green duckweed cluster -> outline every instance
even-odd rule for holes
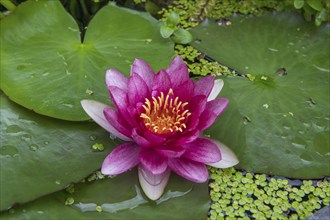
[[[189,69],[191,74],[194,76],[205,76],[210,74],[215,76],[224,75],[234,75],[234,72],[227,67],[220,64],[218,62],[206,60],[204,55],[197,50],[191,46],[183,45],[176,45],[175,47],[175,51],[176,55],[180,55],[185,61]]]
[[[178,0],[173,2],[173,4],[168,6],[168,8],[164,8],[158,13],[163,16],[159,21],[165,21],[170,12],[174,11],[179,14],[181,19],[180,24],[181,28],[190,28],[196,26],[201,21],[206,18],[218,19],[222,19],[230,16],[234,13],[248,14],[259,15],[269,12],[271,10],[275,10],[279,11],[283,10],[293,4],[293,3],[287,1],[269,0],[265,1],[247,0],[225,0],[221,1],[211,0],[197,0],[193,1],[189,0]]]
[[[326,179],[317,181],[307,180],[302,181],[298,180],[290,182],[286,179],[271,177],[261,174],[254,174],[238,171],[233,168],[223,169],[218,169],[209,167],[211,180],[209,184],[212,203],[208,220],[229,219],[302,219],[310,216],[318,210],[330,203],[330,182]]]

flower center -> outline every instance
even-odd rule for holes
[[[179,101],[179,97],[174,97],[173,89],[169,89],[169,90],[165,98],[163,91],[161,95],[156,98],[152,96],[152,101],[146,98],[145,103],[142,107],[146,111],[139,116],[144,119],[144,123],[148,130],[158,134],[162,134],[166,133],[179,131],[182,132],[186,127],[186,123],[185,125],[186,119],[192,114],[185,108],[188,104],[188,102],[183,102]]]

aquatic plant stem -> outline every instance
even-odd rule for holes
[[[79,1],[84,15],[85,17],[89,17],[89,13],[85,4],[84,0],[81,0]]]
[[[7,10],[12,11],[16,8],[16,5],[14,4],[9,0],[0,0],[0,4],[4,6]]]

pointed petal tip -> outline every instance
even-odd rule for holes
[[[214,81],[214,85],[211,91],[211,92],[208,97],[207,101],[209,101],[213,100],[218,96],[222,89],[224,85],[224,81],[221,79],[217,79]]]
[[[139,157],[140,147],[138,146],[134,143],[131,142],[129,143],[122,144],[115,148],[104,160],[101,168],[101,172],[106,175],[116,175],[125,172],[139,164]]]
[[[160,198],[162,195],[168,182],[171,172],[168,168],[165,172],[161,174],[155,175],[149,172],[142,168],[142,166],[139,166],[138,171],[138,175],[140,184],[145,194],[149,199],[154,201]]]
[[[221,153],[221,160],[217,162],[213,163],[207,163],[207,165],[212,166],[218,168],[228,168],[236,165],[240,162],[239,161],[237,157],[233,151],[228,147],[222,143],[214,140],[212,141],[217,145]]]
[[[105,79],[107,87],[109,87],[113,86],[117,87],[126,91],[127,89],[128,78],[121,73],[121,72],[114,68],[111,68],[107,70],[105,75]]]

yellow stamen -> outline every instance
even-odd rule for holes
[[[145,99],[145,104],[142,106],[145,112],[140,115],[143,120],[144,124],[148,130],[158,134],[162,134],[179,131],[179,132],[183,132],[184,129],[186,129],[186,123],[188,118],[191,114],[187,108],[188,102],[183,102],[179,100],[179,97],[174,97],[174,93],[172,89],[168,90],[166,97],[162,91],[160,96],[155,97],[151,97],[151,99]]]

